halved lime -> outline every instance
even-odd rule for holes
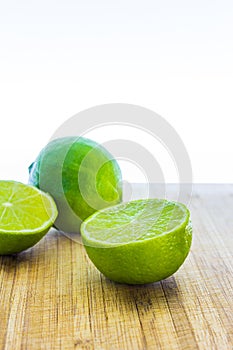
[[[23,251],[37,243],[48,231],[53,224],[57,216],[57,209],[54,201],[51,196],[43,192],[32,186],[13,181],[0,181],[0,254],[11,254]]]
[[[161,280],[168,277],[178,270],[184,261],[190,249],[192,237],[192,227],[189,219],[190,215],[189,211],[183,204],[162,199],[146,199],[124,203],[101,210],[95,213],[85,220],[81,226],[81,231],[82,239],[88,255],[94,264],[105,276],[114,281],[131,284],[140,284],[149,283]]]

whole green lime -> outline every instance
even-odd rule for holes
[[[81,226],[81,233],[83,242],[88,255],[91,260],[94,264],[105,276],[114,281],[122,283],[135,284],[144,284],[158,281],[168,277],[177,271],[183,263],[189,252],[192,239],[192,229],[189,211],[183,204],[162,199],[142,199],[120,204],[98,211],[84,221]]]
[[[79,232],[81,222],[96,211],[121,202],[122,198],[121,172],[118,163],[108,151],[101,145],[89,139],[81,137],[65,137],[53,140],[42,150],[34,162],[29,166],[29,183],[50,194],[55,200],[58,210],[58,216],[55,222],[55,227],[67,233]]]

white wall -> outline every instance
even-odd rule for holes
[[[176,0],[147,0],[143,1],[129,0],[108,1],[48,0],[34,1],[30,0],[9,0],[0,2],[0,115],[1,119],[0,138],[1,159],[0,178],[27,181],[27,167],[51,136],[56,128],[68,118],[82,110],[102,103],[122,102],[135,104],[150,108],[165,118],[177,131],[187,147],[192,163],[195,182],[233,182],[233,153],[232,128],[233,106],[233,2],[225,0]],[[122,163],[125,176],[132,181],[142,180],[135,170],[130,170]],[[169,170],[169,161],[164,167],[165,176],[168,181],[176,181],[175,174]],[[94,136],[100,141],[104,133]],[[141,143],[146,143],[142,136]]]

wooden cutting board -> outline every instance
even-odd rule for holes
[[[88,259],[82,245],[53,230],[33,248],[16,256],[0,257],[0,348],[16,350],[21,349],[33,350],[40,349],[151,349],[206,349],[215,350],[233,349],[233,203],[233,185],[194,185],[190,206],[194,230],[194,238],[190,254],[184,264],[176,274],[161,282],[143,286],[132,286],[117,284],[106,279],[99,273]],[[143,197],[145,188],[141,185],[134,185],[134,196]],[[157,185],[151,186],[150,196],[157,196]],[[174,197],[175,189],[172,185],[167,193],[168,198]]]

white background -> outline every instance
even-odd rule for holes
[[[233,182],[233,143],[232,139],[233,97],[233,2],[225,0],[175,0],[154,1],[120,0],[116,1],[42,0],[38,1],[28,0],[0,0],[0,115],[1,119],[0,138],[0,178],[27,181],[27,168],[40,150],[48,141],[55,130],[67,119],[81,110],[103,103],[122,102],[140,105],[153,110],[165,118],[176,130],[184,142],[192,162],[194,182]],[[155,145],[148,145],[146,135],[136,136],[137,141],[150,149],[161,164],[167,181],[173,182],[177,180],[173,167],[164,151]],[[122,162],[124,176],[130,181],[142,181],[141,175],[130,166]],[[114,131],[100,130],[91,136],[100,142]],[[118,128],[114,132],[117,138],[124,133],[133,139],[134,133]]]

